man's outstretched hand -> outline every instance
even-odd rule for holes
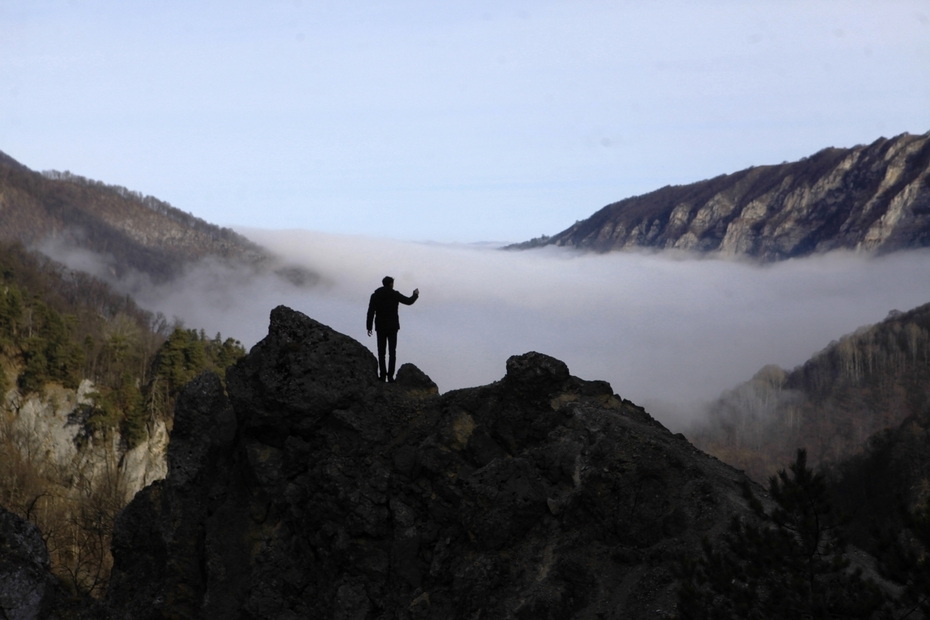
[[[419,296],[419,290],[417,287],[415,290],[414,288],[413,295],[415,296]]]

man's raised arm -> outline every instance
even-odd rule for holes
[[[412,305],[418,299],[419,295],[419,288],[415,289],[410,297],[407,297],[399,293],[398,294],[398,300],[402,303],[406,305]]]

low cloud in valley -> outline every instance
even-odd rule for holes
[[[322,276],[320,284],[298,288],[275,276],[254,276],[214,265],[201,265],[170,286],[133,286],[140,305],[183,319],[188,326],[239,338],[248,348],[267,332],[269,310],[283,303],[374,348],[375,340],[366,336],[364,321],[368,298],[385,274],[395,276],[397,289],[406,294],[419,287],[422,297],[413,307],[402,307],[398,363],[413,362],[445,391],[488,383],[502,378],[508,356],[536,350],[566,361],[572,373],[583,378],[608,380],[616,393],[641,405],[673,429],[682,427],[682,415],[752,376],[767,363],[793,368],[845,333],[881,320],[893,309],[906,310],[930,301],[926,275],[930,270],[930,251],[914,251],[873,258],[841,252],[761,266],[736,260],[635,253],[588,254],[556,248],[519,252],[501,251],[492,246],[426,244],[298,231],[242,230],[245,235],[279,255],[287,264],[302,266]],[[58,254],[72,265],[76,257]]]

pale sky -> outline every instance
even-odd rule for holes
[[[688,183],[748,167],[798,159],[828,146],[848,147],[907,132],[919,134],[930,131],[930,1],[752,0],[609,2],[520,1],[262,2],[0,0],[0,149],[31,168],[64,170],[150,194],[216,224],[446,242],[515,241],[558,232],[609,203],[670,184]]]

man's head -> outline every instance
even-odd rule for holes
[[[388,288],[393,288],[394,280],[393,278],[389,276],[385,276],[382,280],[383,285]]]

